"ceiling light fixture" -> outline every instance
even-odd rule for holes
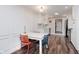
[[[45,12],[43,11],[47,10],[47,6],[40,5],[42,6],[38,6],[38,10],[41,12]]]
[[[57,12],[54,13],[55,15],[59,15],[59,13]]]

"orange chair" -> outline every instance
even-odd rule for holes
[[[28,51],[27,51],[28,53],[30,48],[31,42],[29,40],[28,36],[26,35],[20,35],[21,45],[23,46],[27,46],[28,47]]]

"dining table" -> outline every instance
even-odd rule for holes
[[[39,53],[42,54],[42,41],[44,37],[44,35],[47,35],[49,33],[40,33],[32,32],[28,32],[25,34],[21,34],[24,35],[28,35],[28,38],[32,40],[33,39],[34,40],[38,40],[39,42]]]

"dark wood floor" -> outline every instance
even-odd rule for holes
[[[72,43],[67,40],[69,39],[64,37],[64,36],[57,35],[53,35],[49,37],[49,43],[48,41],[49,45],[48,43],[49,49],[48,50],[48,54],[76,54],[77,52]]]
[[[50,37],[49,35],[48,43],[48,47],[50,48],[43,48],[43,54],[77,54],[78,53],[71,42],[67,40],[69,39],[64,37],[65,36],[55,35],[51,35]],[[13,54],[39,54],[39,43],[34,42],[36,41],[30,41],[34,43],[32,44],[34,44],[32,48],[31,47],[29,53],[27,53],[27,47],[23,47],[23,48],[19,50],[14,52]]]

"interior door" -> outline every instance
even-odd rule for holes
[[[62,19],[56,19],[55,22],[55,33],[62,33]]]

